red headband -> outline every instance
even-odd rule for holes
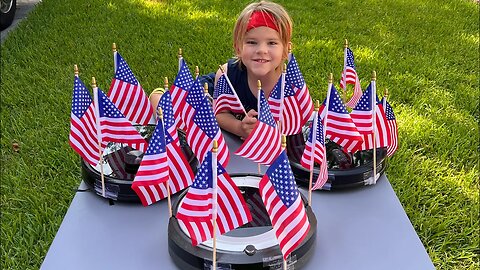
[[[277,26],[276,26],[274,17],[270,13],[262,11],[254,11],[250,17],[249,20],[247,27],[247,32],[254,28],[265,26],[275,30],[278,32],[279,31]]]

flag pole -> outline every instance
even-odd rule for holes
[[[183,58],[182,53],[183,55],[182,48],[179,48],[178,53],[178,69],[180,72],[181,64]]]
[[[376,99],[376,73],[374,70],[372,73],[372,107],[373,113],[372,111],[373,125],[373,182],[375,185],[377,180],[376,177],[376,134],[376,106],[377,108]]]
[[[262,87],[261,82],[260,80],[257,80],[258,95],[257,96],[257,111],[259,110],[260,106],[260,99],[261,91]],[[260,163],[256,163],[258,164],[258,174],[261,175],[261,165]]]
[[[282,151],[286,149],[286,137],[282,132],[281,139],[281,145]],[[287,259],[284,258],[283,263],[283,270],[287,270]]]
[[[91,85],[93,89],[94,97],[94,101],[95,115],[97,130],[98,147],[99,153],[99,161],[101,176],[102,192],[102,196],[105,197],[105,185],[104,174],[102,158],[102,148],[101,146],[102,142],[99,118],[100,118],[99,109],[98,95],[97,90],[97,86],[95,77],[92,77],[92,83]]]
[[[117,58],[116,56],[117,52],[117,48],[116,43],[113,43],[112,45],[112,49],[114,60],[114,74],[116,73],[117,69]]]
[[[170,184],[170,179],[167,179],[166,184],[167,193],[167,197],[169,213],[169,217],[171,217],[173,216],[172,211],[171,199]],[[165,131],[165,128],[163,120],[163,112],[161,107],[159,107],[157,112],[159,123],[160,124],[164,127],[161,129]],[[165,137],[165,133],[164,132],[163,137]]]
[[[228,77],[228,76],[225,72],[225,71],[221,65],[219,65],[219,67],[221,71],[225,76],[225,78],[228,84],[232,90],[233,94],[234,94],[238,101],[240,101],[240,100],[231,82]],[[243,104],[240,103],[242,107],[242,109],[245,115],[247,115],[247,113],[244,107],[243,108]]]
[[[314,161],[315,150],[316,140],[316,134],[317,130],[316,130],[318,122],[319,102],[317,99],[315,104],[314,111],[314,119],[312,131],[312,146],[310,160],[310,169],[308,195],[308,205],[312,207],[312,185],[313,181]]]
[[[197,66],[195,66],[195,79],[198,79],[199,73],[199,67]]]
[[[213,193],[212,195],[213,199],[212,206],[213,204],[212,211],[213,233],[213,250],[212,269],[215,270],[216,268],[216,229],[217,225],[216,221],[217,215],[217,169],[218,171],[217,164],[217,159],[218,143],[215,139],[213,142],[212,155],[212,167],[213,189]]]
[[[288,43],[288,61],[292,60],[291,59],[292,53],[292,43],[290,43],[292,42]]]
[[[282,111],[283,111],[284,101],[284,97],[285,81],[287,65],[284,62],[281,78],[281,87],[280,91],[281,91],[280,101],[279,116],[279,122],[283,122]],[[280,133],[282,131],[279,126]]]
[[[344,46],[344,66],[342,74],[343,88],[342,98],[344,103],[346,103],[346,94],[347,90],[346,77],[346,73],[345,71],[347,63],[347,50],[349,46],[348,41],[349,40],[345,39]]]

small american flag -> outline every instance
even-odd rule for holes
[[[259,94],[258,105],[259,111],[258,116],[258,120],[256,125],[247,138],[235,153],[235,154],[265,165],[271,164],[276,157],[281,153],[281,135],[271,114],[269,106],[265,98],[263,90],[261,90]]]
[[[332,85],[328,92],[327,97],[329,97],[328,110],[326,107],[327,98],[323,103],[319,111],[321,118],[325,120],[324,126],[326,126],[326,136],[350,152],[359,144],[361,144],[363,140],[357,128],[353,122],[342,100],[332,83]]]
[[[290,85],[293,89],[295,94],[295,98],[302,114],[302,118],[301,125],[302,126],[308,121],[310,117],[313,112],[313,103],[303,76],[300,70],[295,57],[291,53],[291,57],[287,65],[286,78],[286,84]]]
[[[220,234],[223,234],[247,223],[252,220],[251,215],[245,202],[238,188],[221,164],[215,162],[211,151],[209,151],[197,172],[193,183],[179,206],[176,216],[179,222],[186,227],[190,235],[192,241],[192,245],[195,246],[213,237],[213,226],[212,222],[213,214],[213,207],[218,207],[216,221]],[[215,206],[213,200],[214,189],[216,189],[217,195],[217,201]],[[217,169],[217,179],[215,182],[213,178],[213,171]],[[214,168],[214,164],[217,164],[217,168]],[[216,181],[217,186],[213,186]]]
[[[350,115],[358,130],[360,134],[367,134],[372,133],[373,129],[373,107],[374,101],[373,94],[372,85],[370,84],[362,95],[359,101],[351,112]]]
[[[282,123],[281,127],[283,135],[292,135],[300,133],[303,125],[303,118],[301,109],[300,104],[296,98],[295,92],[290,84],[286,83],[282,83],[282,76],[279,80],[274,88],[270,94],[268,98],[268,102],[273,116],[275,121],[279,121]],[[284,85],[283,94],[283,103],[282,100],[282,84]]]
[[[226,74],[224,72],[220,77],[214,90],[214,94],[213,98],[215,99],[215,103],[214,114],[216,115],[223,111],[229,111],[233,113],[243,114],[244,112],[243,106],[239,100],[236,94],[227,82],[226,77],[225,79]]]
[[[131,146],[133,148],[145,152],[148,144],[145,140],[125,117],[103,92],[100,88],[97,87],[93,90],[97,92],[98,102],[98,107],[102,140],[106,142],[113,142],[124,143]]]
[[[174,83],[171,85],[170,90],[175,118],[177,119],[180,128],[185,129],[185,124],[182,118],[181,112],[183,111],[183,106],[185,103],[185,99],[192,84],[193,84],[194,80],[186,63],[183,58],[180,61],[180,65],[179,70],[175,79]]]
[[[355,67],[354,61],[354,57],[353,53],[350,48],[346,47],[345,50],[344,71],[343,69],[340,83],[340,87],[345,90],[347,84],[354,84],[354,92],[350,100],[346,104],[349,108],[354,108],[360,98],[362,94],[360,83]]]
[[[165,128],[165,136],[169,170],[169,185],[171,193],[172,194],[184,189],[192,184],[194,175],[190,166],[180,147],[176,121],[173,114],[173,109],[169,90],[161,96],[158,106],[162,108]],[[165,198],[168,194],[166,192],[166,186],[162,191],[161,198]]]
[[[90,94],[81,79],[76,75],[74,79],[74,83],[72,99],[71,116],[69,139],[69,144],[85,161],[94,166],[99,162],[100,157],[98,141],[96,120],[94,106]],[[107,146],[104,142],[102,147]]]
[[[154,123],[154,119],[153,108],[143,89],[126,62],[118,52],[115,52],[116,63],[116,71],[109,90],[108,96],[119,110],[122,112],[129,121],[142,125],[147,125],[150,123]]]
[[[141,162],[133,182],[131,186],[141,200],[143,205],[146,206],[150,205],[162,199],[160,194],[163,193],[160,189],[165,188],[165,182],[169,180],[169,168],[167,158],[166,145],[163,121],[159,119],[151,138],[146,152]]]
[[[392,108],[388,102],[385,97],[382,100],[383,105],[385,109],[386,118],[390,134],[389,140],[387,148],[387,156],[391,156],[395,153],[398,148],[398,129],[395,116]]]
[[[201,103],[202,103],[205,96],[205,92],[203,87],[197,77],[197,79],[193,83],[190,88],[185,98],[185,101],[182,108],[181,115],[182,119],[184,122],[187,128],[193,124],[193,118],[197,109],[199,108]]]
[[[324,136],[324,130],[322,121],[318,113],[316,113],[312,127],[310,129],[309,139],[307,141],[305,145],[305,149],[301,159],[301,165],[305,168],[309,170],[313,170],[315,162],[320,164],[320,168],[318,177],[315,183],[312,188],[312,190],[318,189],[322,187],[328,179],[327,163],[326,154],[326,150]]]
[[[225,168],[228,164],[229,158],[229,152],[228,147],[219,127],[215,117],[210,103],[203,92],[200,94],[194,95],[190,95],[186,98],[193,98],[188,102],[193,109],[192,112],[192,120],[188,122],[184,122],[187,124],[186,139],[192,150],[196,155],[197,159],[202,162],[205,156],[212,147],[215,139],[218,143],[218,160]],[[194,97],[197,100],[193,100]]]
[[[267,170],[266,174],[264,175],[259,184],[259,190],[268,213],[281,249],[284,259],[299,245],[309,232],[310,226],[303,202],[298,189],[285,151],[282,151],[281,153]]]

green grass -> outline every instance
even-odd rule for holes
[[[387,174],[404,208],[435,266],[439,269],[479,269],[479,263],[479,105],[479,5],[473,1],[402,0],[336,1],[281,1],[294,19],[294,52],[314,99],[324,98],[326,92],[328,72],[338,78],[343,64],[343,42],[347,37],[356,57],[357,70],[365,87],[373,70],[377,72],[378,92],[388,88],[399,126],[400,148],[389,164]],[[1,247],[2,269],[38,269],[42,262],[80,182],[79,157],[68,145],[69,123],[74,64],[79,65],[81,78],[88,84],[94,75],[100,87],[107,92],[113,73],[112,43],[116,42],[121,52],[148,93],[153,89],[163,85],[163,76],[173,80],[177,69],[176,50],[183,47],[185,59],[191,67],[198,65],[202,74],[210,72],[233,55],[231,33],[236,16],[249,1],[150,1],[130,0],[98,1],[43,0],[5,41],[1,49]],[[19,153],[12,151],[12,142],[18,142],[21,148]]]

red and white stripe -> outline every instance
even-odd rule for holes
[[[131,84],[118,79],[114,78],[111,84],[108,95],[111,100],[129,121],[142,125],[147,125],[151,122],[153,122],[154,117],[153,108],[149,100],[140,84],[138,85]]]
[[[135,178],[132,184],[132,189],[134,189],[141,200],[143,205],[147,206],[164,198],[162,195],[164,192],[165,187],[164,183],[168,180],[169,171],[169,167],[166,166],[167,162],[167,156],[165,152],[161,154],[148,155],[144,155],[144,156],[141,162],[139,171],[136,173]]]
[[[250,135],[239,148],[235,153],[235,154],[249,159],[261,164],[268,165],[272,163],[275,159],[282,151],[281,144],[281,137],[280,133],[277,128],[273,127],[261,122],[262,121],[258,121],[255,127],[252,131]]]

